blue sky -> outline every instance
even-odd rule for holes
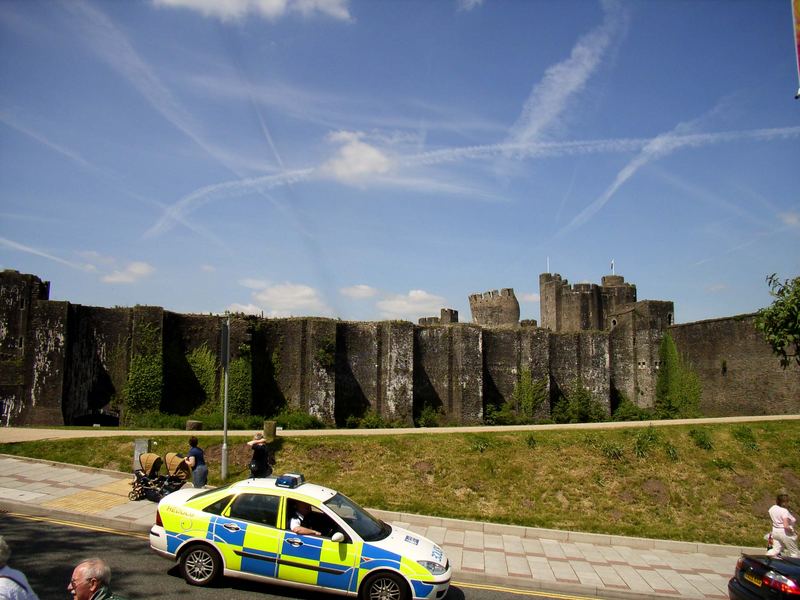
[[[512,0],[248,0],[67,1],[5,0],[0,2],[0,265],[51,280],[51,298],[92,306],[158,305],[177,312],[247,311],[268,316],[328,316],[357,320],[408,319],[437,315],[442,307],[458,309],[461,321],[470,321],[468,295],[511,286],[520,301],[522,318],[539,319],[538,276],[548,268],[573,282],[597,282],[612,269],[637,286],[639,299],[673,300],[678,323],[751,312],[771,303],[764,277],[775,271],[782,279],[800,275],[800,101],[789,0],[534,1]]]

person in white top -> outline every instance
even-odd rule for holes
[[[785,489],[782,489],[777,492],[776,504],[771,507],[768,512],[772,522],[772,528],[773,548],[768,553],[768,555],[776,555],[781,553],[785,556],[798,557],[797,535],[795,529],[796,519],[786,507],[788,500],[788,495]]]
[[[0,598],[10,600],[39,600],[37,595],[33,591],[24,574],[18,570],[12,568],[6,565],[11,553],[9,546],[4,538],[0,535]]]

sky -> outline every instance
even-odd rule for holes
[[[672,300],[678,324],[753,312],[772,302],[765,279],[774,272],[782,279],[800,276],[800,102],[790,0],[64,0],[0,0],[0,266],[51,281],[50,299],[91,306],[151,305],[182,313],[248,312],[266,317],[319,316],[351,320],[418,319],[456,308],[461,322],[471,322],[468,295],[513,287],[524,319],[539,319],[539,275],[550,270],[573,283],[598,282],[612,271],[637,287],[638,300]]]

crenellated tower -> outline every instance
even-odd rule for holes
[[[484,326],[519,326],[520,314],[520,307],[512,288],[504,288],[500,290],[494,290],[479,294],[473,294],[468,297],[472,316],[472,322]]]

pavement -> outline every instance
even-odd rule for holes
[[[407,528],[431,539],[443,547],[453,567],[453,586],[472,583],[574,596],[632,599],[718,599],[727,598],[727,584],[741,553],[763,553],[763,549],[614,536],[476,522],[376,510],[369,511],[385,521]],[[0,513],[33,515],[146,534],[155,520],[156,505],[148,500],[130,501],[128,495],[133,475],[118,472],[0,454]]]

